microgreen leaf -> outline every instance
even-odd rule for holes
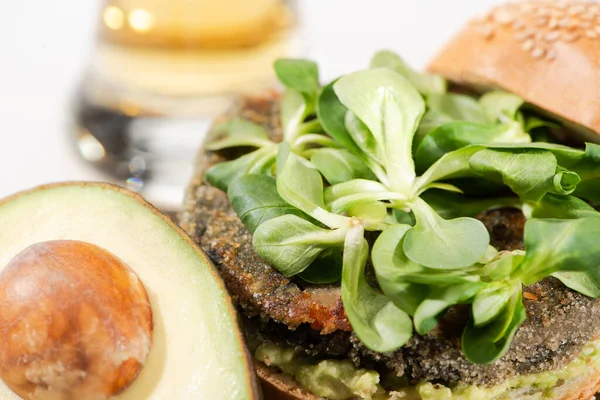
[[[461,217],[475,217],[479,214],[487,210],[505,207],[516,207],[520,205],[520,201],[515,197],[470,198],[463,195],[440,190],[430,190],[419,196],[432,207],[441,218],[450,219]]]
[[[500,252],[491,260],[486,263],[486,265],[479,269],[477,273],[488,278],[488,280],[495,281],[502,280],[511,276],[516,269],[520,266],[525,256],[525,252],[518,250],[514,250],[512,251],[504,251]]]
[[[582,182],[577,186],[577,187],[574,193],[577,196],[585,199],[591,202],[596,205],[600,205],[600,179],[594,179]]]
[[[355,205],[348,208],[347,213],[349,216],[356,217],[366,222],[375,223],[384,223],[384,222],[388,216],[387,207],[385,203],[378,201],[370,203]]]
[[[348,232],[344,246],[342,282],[341,292],[344,307],[349,320],[356,334],[365,346],[373,351],[382,352],[392,351],[404,345],[412,335],[412,322],[407,314],[395,306],[388,298],[372,289],[366,281],[364,274],[368,252],[368,244],[364,237],[364,232],[361,225],[356,225]]]
[[[407,234],[404,243],[404,251],[411,260],[426,267],[437,269],[458,269],[473,265],[485,254],[490,240],[488,231],[480,221],[470,218],[460,218],[449,220],[444,220],[426,203],[420,199],[416,199],[412,204],[412,209],[416,217],[417,223]]]
[[[417,150],[425,136],[437,128],[443,125],[454,121],[452,118],[440,112],[434,110],[428,109],[424,115],[420,123],[414,138],[413,143],[413,152],[415,155]]]
[[[309,60],[295,59],[277,59],[274,64],[275,73],[281,82],[288,88],[300,93],[304,96],[308,109],[313,108],[315,101],[320,89],[319,77],[319,73],[317,64]]]
[[[553,178],[552,183],[553,185],[550,189],[551,192],[561,195],[568,195],[573,193],[576,189],[577,185],[581,182],[581,178],[575,172],[569,171],[559,166],[556,173]]]
[[[310,213],[314,207],[323,207],[323,184],[320,173],[308,162],[291,151],[289,144],[281,143],[277,157],[277,183],[279,192],[286,195],[284,198],[288,197],[292,199],[289,203],[306,212]]]
[[[318,119],[303,123],[306,118],[314,113],[316,107],[316,103],[320,90],[320,86],[317,65],[312,61],[296,59],[278,59],[274,65],[275,71],[279,79],[287,88],[281,101],[281,116],[284,140],[294,143],[299,135],[312,131],[321,129]]]
[[[535,150],[541,150],[550,152],[556,157],[558,164],[565,168],[572,169],[584,159],[585,153],[584,151],[561,145],[551,143],[537,142],[530,143],[500,143],[488,146],[492,149],[504,151]]]
[[[482,145],[487,142],[487,138],[496,134],[498,128],[475,123],[459,121],[461,122],[452,122],[439,126],[424,137],[415,154],[415,159],[417,171],[423,172],[437,161],[445,154],[450,152],[478,142],[483,141]]]
[[[412,227],[408,225],[391,225],[380,234],[375,243],[372,250],[371,257],[378,282],[382,290],[386,295],[397,307],[411,315],[413,315],[419,304],[425,299],[427,292],[427,286],[410,283],[405,280],[402,273],[408,270],[419,269],[420,267],[408,259],[403,252],[401,246],[402,241],[406,233]]]
[[[418,73],[407,65],[405,61],[396,54],[390,51],[380,51],[374,55],[370,64],[370,68],[388,68],[402,75],[422,94],[437,93],[445,93],[447,88],[447,84],[444,78],[438,75],[422,73]]]
[[[260,147],[273,144],[269,139],[268,133],[262,126],[241,118],[236,118],[228,121],[215,124],[208,135],[209,139],[206,145],[206,149],[212,151],[222,150],[226,148],[247,146],[254,147]]]
[[[571,289],[590,297],[596,298],[600,298],[600,276],[597,274],[592,274],[582,271],[571,271],[567,272],[557,272],[552,274],[552,276],[560,280],[563,284]]]
[[[295,142],[301,124],[305,118],[307,113],[307,107],[304,99],[300,93],[292,90],[288,90],[283,95],[281,101],[281,120],[284,140],[291,142]]]
[[[418,178],[414,186],[419,190],[427,186],[436,181],[477,176],[471,169],[470,164],[470,160],[473,155],[485,148],[484,146],[472,145],[451,152],[446,154],[439,159]]]
[[[342,271],[342,256],[340,250],[336,248],[332,249],[328,249],[319,255],[312,264],[299,274],[299,277],[308,282],[314,284],[329,284],[337,282],[341,279]]]
[[[258,254],[286,277],[295,275],[303,271],[312,264],[319,254],[328,248],[337,246],[341,247],[344,241],[346,230],[341,229],[335,230],[329,230],[321,228],[308,221],[297,216],[288,214],[266,221],[257,228],[253,236],[253,246]]]
[[[228,190],[228,197],[232,206],[248,230],[252,233],[264,222],[282,215],[293,214],[305,219],[309,218],[303,212],[285,202],[279,195],[277,191],[276,182],[275,178],[264,175],[251,174],[241,176],[230,184]]]
[[[478,262],[480,264],[487,264],[494,260],[499,254],[498,250],[492,246],[490,244],[483,256]],[[480,268],[479,271],[481,270]]]
[[[484,94],[480,97],[479,102],[489,121],[495,121],[506,122],[507,117],[512,120],[516,120],[517,112],[522,106],[524,104],[524,100],[520,97],[511,93],[500,91],[492,91]]]
[[[347,150],[341,149],[322,148],[314,150],[311,160],[312,163],[331,185],[346,182],[355,179],[361,179],[376,180],[375,176],[367,166],[362,161]]]
[[[378,182],[362,179],[353,180],[341,183],[328,187],[324,191],[324,197],[326,204],[330,205],[334,201],[343,197],[359,194],[378,192],[388,192],[388,190],[385,186]]]
[[[350,111],[346,113],[345,124],[346,128],[353,140],[358,146],[363,154],[373,163],[380,165],[384,165],[386,156],[383,142],[375,137],[369,129],[355,114]]]
[[[453,122],[440,126],[424,137],[415,154],[417,171],[424,171],[445,154],[473,144],[484,145],[499,143],[527,143],[531,141],[530,136],[524,132],[518,123],[509,123],[501,125],[485,125],[469,122]]]
[[[400,308],[413,316],[421,303],[427,298],[428,292],[427,287],[433,285],[437,287],[445,285],[467,285],[462,287],[465,293],[472,288],[480,285],[479,276],[471,275],[461,271],[437,271],[420,266],[409,259],[404,252],[402,243],[407,232],[412,228],[408,225],[393,225],[385,229],[375,242],[372,253],[372,260],[377,279],[384,293]]]
[[[537,202],[526,202],[523,206],[523,211],[527,218],[547,218],[570,219],[593,217],[600,217],[600,213],[584,201],[574,196],[561,196],[549,193]]]
[[[291,152],[289,143],[282,143],[279,147],[279,151],[277,155],[277,187],[279,195],[288,203],[303,211],[317,220],[331,228],[336,228],[347,225],[347,218],[327,212],[324,208],[323,195],[323,182],[320,174],[314,166],[304,159]]]
[[[470,160],[471,169],[476,173],[489,179],[503,182],[524,200],[538,200],[549,190],[557,169],[557,161],[555,156],[547,151],[530,149],[509,151],[485,149],[473,155]]]
[[[528,153],[535,154],[547,152],[555,156],[557,163],[566,168],[574,168],[583,158],[585,152],[564,146],[547,143],[524,143],[517,144],[472,145],[447,153],[437,161],[418,178],[415,186],[419,189],[433,182],[440,180],[470,177],[476,176],[470,161],[473,155],[483,150],[503,152],[510,154]],[[502,156],[490,170],[486,171],[489,175],[485,178],[502,181],[502,174],[513,175],[509,180],[516,180],[520,173],[525,177],[530,176],[539,179],[526,171],[520,171],[515,164],[506,163],[508,156]],[[548,180],[539,189],[536,195],[542,195],[553,188],[554,173],[550,179],[550,168],[546,165],[536,165],[537,169],[545,166]],[[479,155],[483,163],[482,168],[492,160],[487,160],[484,154]],[[503,166],[513,166],[502,171]],[[525,158],[525,160],[534,163],[532,159]],[[554,164],[547,155],[545,157]]]
[[[312,133],[304,133],[292,144],[296,150],[304,155],[309,155],[320,149],[318,148],[314,148],[314,146],[321,146],[333,149],[339,149],[340,145],[329,137],[322,134]],[[307,123],[309,124],[313,122],[312,121]]]
[[[518,328],[524,321],[526,317],[526,312],[522,302],[521,288],[512,295],[509,301],[500,314],[494,321],[480,328],[474,326],[472,320],[466,327],[462,336],[462,349],[465,356],[468,360],[476,364],[489,364],[494,362],[501,358],[507,351],[514,336]]]
[[[413,226],[416,224],[416,220],[413,212],[409,210],[405,210],[395,209],[393,211],[394,221],[398,223],[398,224],[405,225]]]
[[[342,213],[355,206],[372,204],[379,201],[389,200],[390,201],[406,201],[406,196],[394,192],[385,191],[381,192],[371,192],[354,194],[339,198],[328,204],[328,208],[335,213]]]
[[[450,306],[463,303],[474,297],[485,285],[483,282],[470,282],[451,286],[432,289],[429,295],[418,307],[414,315],[414,322],[415,330],[421,335],[425,335],[436,326],[439,320]]]
[[[600,161],[600,145],[595,143],[586,143],[585,154],[585,160],[590,162],[590,164],[594,164],[597,165]]]
[[[586,143],[586,148],[584,152],[580,162],[576,165],[571,167],[564,166],[571,169],[575,172],[579,174],[583,180],[587,181],[588,180],[600,178],[600,168],[597,166],[600,165],[600,145],[590,143]]]
[[[600,282],[600,248],[598,240],[600,236],[600,225],[598,218],[567,219],[531,219],[526,222],[524,236],[526,256],[516,273],[523,283],[527,285],[535,282],[552,273],[575,271],[587,273],[592,282]]]
[[[262,148],[233,160],[216,164],[207,170],[205,174],[205,179],[212,185],[226,192],[230,184],[235,180],[243,175],[248,173],[265,174],[269,172],[275,161],[277,146]]]
[[[474,274],[462,271],[450,271],[436,270],[424,267],[415,268],[417,264],[414,264],[415,267],[410,271],[406,271],[402,274],[402,278],[408,282],[415,284],[432,285],[438,286],[462,284],[463,283],[474,283],[480,281],[480,277]]]
[[[560,125],[554,122],[545,120],[540,118],[536,116],[527,116],[525,119],[524,129],[528,132],[541,128],[560,128]]]
[[[366,125],[385,154],[384,161],[385,170],[389,179],[390,189],[405,193],[409,192],[415,178],[414,163],[412,157],[412,141],[425,107],[422,97],[408,81],[400,75],[387,69],[374,69],[372,70],[355,72],[339,79],[334,85],[334,90],[341,102]]]
[[[317,115],[325,131],[334,139],[352,153],[357,156],[364,158],[364,154],[352,138],[345,125],[348,109],[340,102],[335,93],[333,87],[335,80],[323,88],[318,100],[317,107]]]
[[[510,282],[502,281],[493,281],[485,288],[475,295],[472,306],[473,320],[474,327],[481,327],[489,323],[499,315],[503,309],[508,303],[515,290],[513,286]]]
[[[432,94],[427,97],[427,106],[431,109],[446,115],[457,121],[465,121],[483,124],[494,122],[487,117],[485,112],[481,105],[476,100],[469,96],[458,94],[447,93],[443,94]]]

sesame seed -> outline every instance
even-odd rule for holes
[[[535,13],[535,15],[540,16],[550,16],[551,14],[551,13],[550,9],[546,8],[538,8]]]
[[[577,15],[582,13],[585,11],[585,7],[582,5],[575,5],[571,7],[570,7],[568,11],[568,14],[571,15]]]
[[[593,20],[595,16],[595,13],[591,13],[589,10],[587,13],[581,15],[580,18],[584,20],[589,21]]]
[[[546,25],[550,22],[549,21],[547,17],[537,17],[535,21],[536,25],[541,27]]]
[[[523,50],[527,51],[531,51],[534,47],[534,41],[530,39],[525,42],[524,42],[522,46]]]
[[[580,34],[576,33],[567,33],[563,35],[563,39],[568,42],[573,42],[580,38]]]
[[[498,22],[503,25],[507,25],[513,22],[515,18],[514,17],[512,13],[509,10],[501,9],[494,13],[494,19]]]
[[[481,34],[487,39],[491,38],[494,34],[494,26],[490,24],[485,24],[487,25],[483,25],[480,29]]]
[[[545,54],[545,50],[541,48],[534,48],[531,54],[534,58],[542,58]]]
[[[556,9],[552,9],[550,15],[555,18],[559,18],[564,17],[564,11],[560,9],[554,8]]]
[[[558,25],[561,27],[566,28],[572,28],[575,26],[575,22],[570,18],[566,17],[558,21]]]
[[[517,40],[522,42],[534,36],[534,32],[532,31],[524,31],[526,32],[521,32],[516,34],[515,36],[517,39]]]
[[[529,12],[527,11],[531,11],[536,7],[533,4],[529,3],[522,3],[520,7],[522,11]]]
[[[520,30],[524,28],[525,28],[525,24],[521,20],[517,20],[513,23],[512,28],[515,30]]]
[[[552,31],[554,32],[550,32],[545,35],[544,39],[549,42],[553,42],[559,39],[560,37],[560,32],[558,31]]]
[[[493,10],[487,17],[487,22],[482,22],[486,19],[480,19],[481,23],[480,32],[487,38],[491,38],[503,24],[512,28],[515,40],[520,43],[524,51],[528,52],[535,58],[541,58],[552,60],[556,58],[556,49],[552,48],[557,41],[568,42],[573,42],[583,38],[596,39],[600,40],[600,0],[521,0],[521,2],[510,2]]]

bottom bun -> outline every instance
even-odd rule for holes
[[[312,394],[300,386],[292,377],[281,372],[275,368],[269,367],[259,361],[255,361],[255,366],[257,374],[260,380],[264,398],[264,400],[319,400],[320,398]]]
[[[465,400],[547,400],[592,400],[596,398],[595,394],[600,391],[600,365],[589,365],[589,372],[558,383],[549,393],[548,389],[541,389],[536,386],[524,386],[497,396],[482,398],[480,394],[475,397],[459,397],[443,395],[439,397],[426,397],[427,400],[439,399],[450,400],[456,399]],[[265,400],[321,400],[326,398],[316,396],[305,389],[289,375],[283,373],[276,368],[267,366],[261,362],[255,360],[255,367],[260,380]],[[413,388],[399,392],[390,391],[388,400],[420,400],[424,398]]]

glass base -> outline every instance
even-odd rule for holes
[[[139,193],[159,208],[172,214],[181,208],[185,188],[191,177],[195,157],[210,126],[213,114],[198,117],[137,115],[129,115],[124,111],[95,104],[82,94],[77,103],[74,113],[74,137],[77,148],[82,157],[108,175],[108,180],[114,181],[131,190]]]

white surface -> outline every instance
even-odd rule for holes
[[[45,183],[66,180],[102,180],[102,176],[79,160],[69,140],[69,102],[78,79],[86,64],[93,41],[98,0],[3,0],[0,16],[0,140],[0,197],[27,188]],[[395,50],[416,67],[422,67],[434,53],[466,19],[485,10],[500,0],[299,0],[305,23],[309,56],[319,62],[324,80],[365,66],[374,51],[385,48]]]

